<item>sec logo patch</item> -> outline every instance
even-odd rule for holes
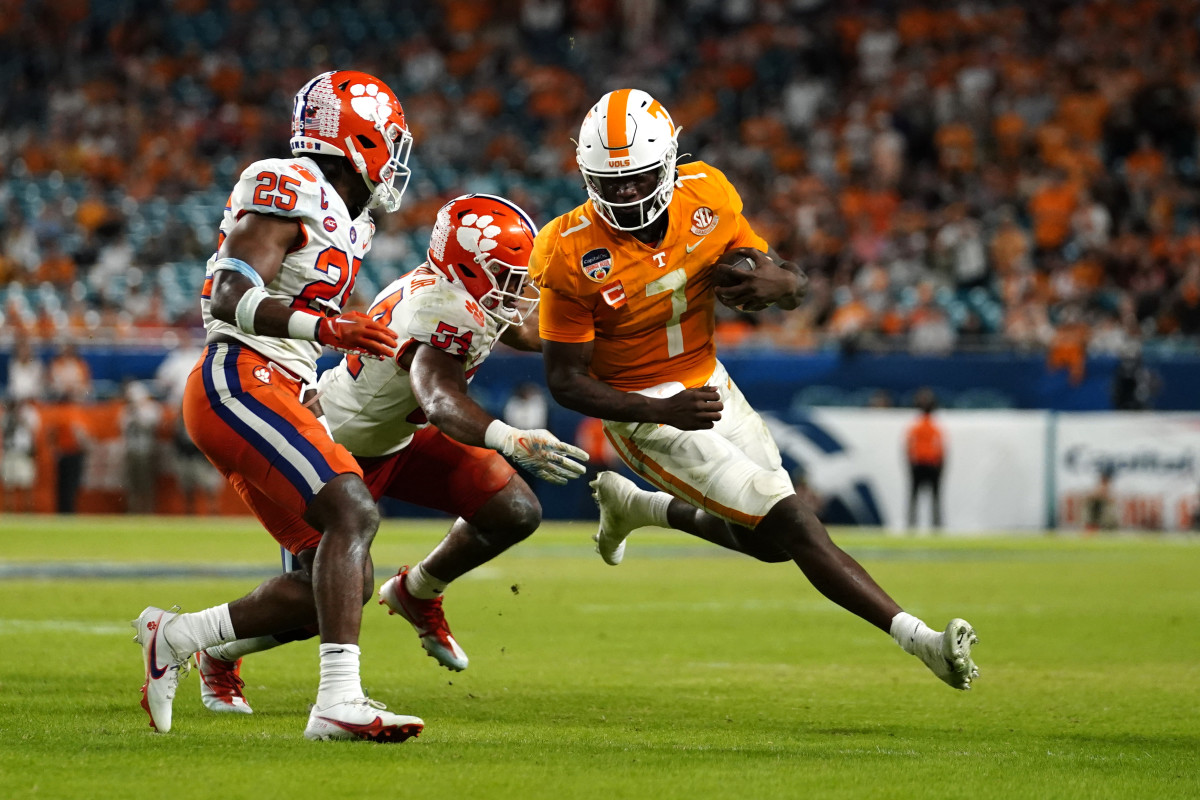
[[[711,208],[705,206],[697,209],[692,216],[692,224],[690,230],[692,234],[699,236],[704,236],[712,232],[719,222],[719,216],[714,213]]]
[[[608,249],[598,248],[585,253],[581,260],[581,267],[587,277],[594,282],[603,282],[612,269],[612,258]]]

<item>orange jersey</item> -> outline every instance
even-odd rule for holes
[[[675,380],[690,388],[701,385],[715,370],[713,265],[724,252],[737,247],[769,248],[743,216],[741,196],[720,171],[700,161],[679,166],[675,192],[667,210],[668,224],[662,241],[656,246],[644,244],[630,234],[614,230],[598,217],[590,201],[544,226],[537,237],[528,267],[531,277],[541,287],[540,334],[546,340],[569,343],[594,342],[590,374],[612,387],[628,392]]]

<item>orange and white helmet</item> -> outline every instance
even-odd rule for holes
[[[625,231],[639,230],[657,219],[668,207],[674,190],[678,130],[664,107],[646,92],[634,89],[622,89],[605,94],[584,118],[577,143],[577,160],[589,196],[600,217],[615,229]],[[629,203],[614,203],[605,199],[599,182],[601,178],[633,175],[651,170],[657,170],[657,186],[648,197]],[[618,220],[618,215],[627,221],[623,223]]]
[[[314,77],[295,96],[290,144],[293,155],[321,154],[346,157],[363,177],[371,194],[366,208],[382,207],[389,212],[397,211],[410,176],[407,164],[412,144],[412,137],[406,126],[402,107],[392,91],[379,79],[359,71],[330,71]]]
[[[503,325],[521,325],[540,301],[538,288],[528,283],[528,264],[537,230],[531,219],[520,207],[501,197],[485,194],[467,194],[449,201],[438,212],[427,255],[429,265],[452,282],[463,286],[480,304],[485,311]]]

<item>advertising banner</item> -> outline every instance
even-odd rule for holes
[[[787,422],[773,415],[764,415],[782,453],[787,469],[803,469],[807,483],[821,497],[821,518],[831,525],[879,525],[896,530],[908,529],[910,470],[906,455],[907,432],[919,415],[915,410],[816,408]],[[945,452],[940,488],[943,528],[955,531],[987,531],[1045,528],[1046,516],[1048,414],[1040,411],[946,410],[935,413],[934,420],[941,429]],[[917,504],[916,527],[925,529],[931,525],[931,499],[926,492]]]
[[[1099,413],[1058,415],[1055,425],[1055,470],[1054,479],[1058,525],[1063,528],[1170,530],[1192,530],[1200,481],[1200,414]]]

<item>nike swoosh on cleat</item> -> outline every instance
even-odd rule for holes
[[[375,736],[382,732],[384,728],[381,718],[377,716],[372,722],[363,724],[358,724],[346,722],[326,717],[318,717],[321,719],[340,728],[349,732],[365,736]]]
[[[407,739],[418,736],[422,732],[423,726],[411,725],[389,726],[384,725],[378,716],[371,723],[357,724],[345,722],[325,717],[318,717],[322,720],[368,740],[379,742],[397,741],[402,742]]]
[[[149,656],[149,670],[151,678],[155,680],[161,679],[169,667],[157,668],[156,648],[159,631],[156,630],[151,640]]]

